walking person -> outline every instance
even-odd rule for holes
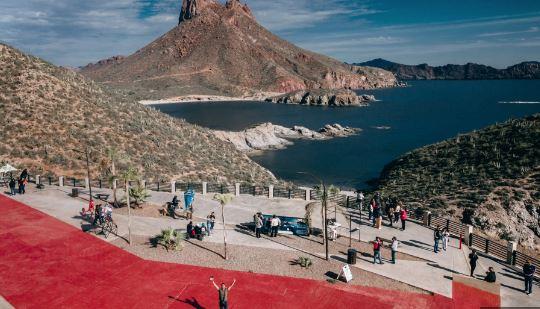
[[[446,251],[447,249],[450,236],[449,230],[445,228],[442,233],[442,242],[443,250]]]
[[[376,264],[376,261],[379,260],[379,264],[383,264],[381,258],[380,251],[382,246],[382,242],[380,238],[378,237],[377,236],[375,240],[373,243],[373,249],[374,255],[373,253],[374,259],[373,264]]]
[[[439,249],[439,242],[442,236],[441,235],[440,227],[438,226],[437,226],[434,232],[434,252],[437,253],[438,253]]]
[[[214,286],[218,291],[219,301],[219,308],[222,309],[227,309],[228,307],[228,295],[230,291],[233,287],[235,285],[236,279],[233,279],[233,283],[228,287],[223,283],[219,286],[215,283],[214,278],[215,277],[210,277],[210,280]]]
[[[281,224],[281,220],[275,215],[274,214],[271,220],[270,219],[271,231],[271,237],[277,237],[278,231],[278,229]]]
[[[261,230],[263,226],[263,222],[262,218],[261,213],[258,213],[255,218],[255,230],[256,238],[260,238],[261,236]]]
[[[390,225],[390,227],[393,227],[394,210],[395,209],[391,206],[389,206],[387,211],[387,215]]]
[[[474,271],[477,265],[477,261],[479,257],[478,256],[476,252],[476,250],[472,250],[472,251],[469,255],[469,261],[471,270],[470,275],[472,277],[474,277]]]
[[[14,178],[12,176],[9,182],[10,193],[12,196],[16,195],[16,182]]]
[[[400,216],[402,227],[403,232],[405,229],[407,217],[407,212],[405,207],[402,207]]]
[[[375,224],[375,219],[373,215],[374,209],[375,207],[376,209],[376,203],[374,197],[370,202],[368,209],[368,221],[372,221],[373,225]]]
[[[524,292],[529,296],[532,292],[533,278],[536,270],[535,266],[531,264],[529,260],[527,260],[523,267],[523,272],[524,278],[525,288]]]
[[[393,237],[392,240],[391,249],[391,253],[392,263],[395,264],[396,264],[396,256],[398,248],[399,243],[396,237]]]

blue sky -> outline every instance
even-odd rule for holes
[[[342,0],[244,0],[252,9],[258,21],[267,28],[284,38],[302,47],[334,57],[347,62],[360,62],[379,57],[407,64],[428,63],[434,65],[473,62],[488,64],[499,68],[527,60],[540,60],[540,0],[504,0],[449,1],[393,0],[366,1]],[[131,53],[150,42],[176,25],[180,0],[3,0],[0,3],[0,40],[59,65],[78,66],[114,55]]]

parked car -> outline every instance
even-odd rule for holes
[[[284,216],[276,216],[281,220],[281,224],[278,230],[278,234],[285,234],[303,236],[309,236],[309,229],[303,218],[292,217]],[[273,215],[263,214],[263,227],[262,232],[269,234],[270,232],[270,220]]]

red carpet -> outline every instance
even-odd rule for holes
[[[229,308],[359,308],[363,307],[376,308],[454,308],[452,299],[437,295],[433,296],[340,284],[334,285],[321,281],[309,280],[156,262],[144,260],[25,205],[0,195],[0,294],[15,307],[40,308],[128,308],[217,308],[217,292],[212,288],[208,278],[213,274],[218,282],[224,281],[229,285],[233,278],[237,278],[237,284],[230,294]]]

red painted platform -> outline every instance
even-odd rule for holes
[[[229,296],[229,308],[394,308],[450,308],[455,306],[451,299],[438,295],[434,296],[342,284],[334,285],[320,281],[259,274],[149,261],[137,257],[54,218],[0,194],[0,294],[16,308],[183,308],[217,308],[217,293],[208,280],[212,274],[218,282],[224,281],[229,284],[236,277],[237,283]]]

